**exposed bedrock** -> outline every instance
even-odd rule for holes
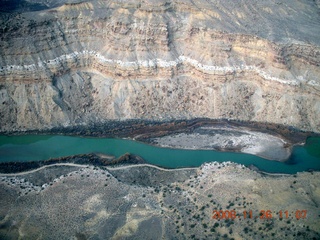
[[[0,131],[15,131],[102,123],[108,120],[145,119],[163,120],[199,118],[228,119],[276,123],[320,133],[320,31],[319,27],[320,21],[319,9],[316,2],[304,0],[272,1],[214,1],[210,3],[203,1],[150,1],[95,1],[67,4],[41,11],[20,13],[1,13],[0,46]]]

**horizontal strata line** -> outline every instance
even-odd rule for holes
[[[82,57],[87,57],[94,58],[98,63],[103,64],[109,64],[123,68],[132,68],[136,69],[143,68],[171,68],[176,66],[180,64],[185,64],[190,65],[195,68],[204,72],[211,73],[219,72],[220,73],[231,73],[243,71],[251,71],[255,72],[263,78],[267,80],[274,81],[284,84],[297,86],[303,78],[299,76],[299,79],[281,79],[270,75],[258,67],[253,65],[244,65],[242,64],[238,66],[224,66],[226,67],[219,66],[205,65],[194,59],[182,55],[175,59],[176,60],[168,61],[158,58],[139,61],[125,61],[110,59],[106,58],[98,52],[94,51],[84,50],[81,52],[74,52],[69,54],[65,54],[50,60],[42,61],[39,59],[38,63],[29,65],[16,65],[0,66],[0,75],[8,75],[12,74],[16,71],[23,71],[32,72],[43,69],[50,68],[57,66],[61,66],[63,62],[69,61],[76,60]],[[311,80],[308,84],[315,86],[320,86],[315,80]]]

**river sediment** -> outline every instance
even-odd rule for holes
[[[279,136],[269,134],[250,130],[243,128],[236,128],[229,126],[228,128],[224,127],[200,127],[195,129],[189,133],[178,133],[149,139],[150,143],[158,146],[183,149],[201,149],[206,150],[229,151],[247,153],[259,156],[266,159],[280,161],[286,161],[291,155],[292,148],[288,142]]]
[[[214,150],[222,152],[238,152],[247,153],[262,157],[269,160],[286,161],[291,155],[292,149],[295,144],[300,144],[304,142],[306,137],[312,135],[311,133],[299,131],[295,129],[277,125],[245,122],[239,122],[223,120],[195,119],[194,120],[161,122],[135,120],[119,122],[113,122],[103,125],[97,126],[60,129],[52,129],[47,132],[20,132],[12,133],[9,135],[22,134],[31,134],[42,135],[44,139],[32,138],[26,141],[35,141],[44,140],[60,134],[74,136],[102,138],[106,137],[119,138],[126,138],[145,143],[157,146],[175,149],[210,150]],[[17,157],[10,157],[7,152],[2,158],[4,162],[1,165],[2,172],[17,172],[25,170],[37,168],[43,165],[61,162],[84,163],[102,165],[120,162],[114,157],[108,156],[107,157],[103,154],[116,154],[106,150],[105,146],[112,144],[109,148],[115,144],[128,144],[125,142],[118,143],[106,142],[97,143],[100,147],[91,144],[93,148],[87,147],[86,150],[81,149],[72,151],[66,151],[59,147],[60,141],[64,141],[71,148],[76,148],[80,142],[76,143],[74,139],[65,140],[61,139],[53,140],[47,143],[52,145],[57,144],[57,149],[61,150],[60,156],[54,153],[60,150],[40,153],[35,159],[25,157],[22,151],[19,156],[23,159]],[[142,153],[136,150],[138,145],[129,149],[123,148],[117,153],[118,160],[122,156],[133,156],[136,161]],[[212,155],[207,155],[202,161],[211,161],[217,159]],[[152,160],[156,165],[165,166],[161,159],[156,160]],[[14,150],[5,148],[1,151],[15,152]],[[85,144],[82,148],[90,143],[82,140],[80,144]],[[227,160],[238,159],[234,156],[229,156]],[[142,155],[147,157],[147,161],[151,159],[149,155]],[[156,148],[148,151],[156,151],[160,154]],[[184,156],[180,154],[181,161],[183,161]],[[189,165],[194,166],[190,158]],[[137,155],[124,154],[131,152]],[[168,167],[176,167],[169,163]],[[7,144],[5,138],[3,144]],[[165,154],[165,149],[161,154]],[[204,162],[199,162],[198,166]],[[195,163],[199,161],[194,159]],[[8,162],[19,161],[15,163]],[[251,162],[252,165],[257,162]],[[176,163],[178,167],[181,164]]]

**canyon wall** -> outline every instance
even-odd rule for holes
[[[309,131],[320,132],[320,18],[318,2],[305,0],[229,1],[154,1],[95,1],[64,3],[54,7],[32,12],[0,12],[0,132],[36,130],[101,123],[111,120],[144,119],[161,121],[176,119],[206,118],[266,122],[286,125]]]

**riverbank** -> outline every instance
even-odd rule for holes
[[[211,150],[247,153],[262,157],[269,160],[284,161],[289,158],[293,146],[299,144],[303,144],[308,136],[319,136],[319,134],[308,132],[304,132],[287,126],[265,123],[251,122],[231,121],[223,119],[218,120],[206,119],[194,119],[190,120],[184,120],[159,122],[143,120],[110,121],[100,125],[85,126],[81,126],[69,128],[57,128],[44,131],[10,132],[4,132],[1,134],[10,135],[17,135],[44,134],[55,135],[60,134],[74,136],[99,137],[120,138],[127,138],[146,143],[158,146],[182,149],[204,149]]]
[[[82,136],[93,137],[116,138],[129,138],[145,142],[152,138],[164,136],[177,133],[189,133],[200,127],[229,128],[245,128],[251,131],[255,131],[272,135],[279,135],[283,138],[290,144],[297,144],[305,142],[306,138],[309,136],[320,136],[320,134],[302,131],[293,127],[278,124],[274,124],[259,122],[249,122],[221,119],[208,119],[202,118],[200,119],[175,120],[157,121],[138,119],[127,120],[109,121],[100,124],[82,125],[71,127],[67,127],[55,128],[44,130],[14,131],[16,130],[0,132],[0,135],[33,135],[37,134],[44,135],[59,135]]]
[[[206,162],[221,162],[230,161],[246,165],[261,171],[277,173],[287,173],[292,174],[303,171],[316,171],[320,170],[319,161],[318,138],[310,138],[305,146],[293,146],[310,134],[287,128],[277,132],[269,126],[262,129],[260,125],[250,125],[236,122],[204,120],[197,120],[184,122],[160,123],[139,124],[139,128],[134,127],[139,123],[126,124],[122,131],[121,140],[119,133],[121,129],[120,122],[115,125],[114,131],[118,133],[112,136],[120,138],[106,138],[94,127],[90,133],[94,135],[82,135],[78,138],[76,133],[66,132],[62,137],[62,131],[57,135],[43,135],[39,133],[35,135],[13,136],[0,136],[0,172],[19,172],[37,168],[47,164],[63,162],[92,164],[98,166],[108,164],[118,163],[121,157],[134,156],[128,163],[145,162],[166,168],[196,167]],[[104,134],[108,133],[108,128],[102,128]],[[271,163],[265,159],[276,160]]]
[[[89,154],[84,154],[69,156],[53,159],[38,161],[16,162],[4,162],[0,163],[0,174],[13,174],[13,175],[26,172],[33,171],[38,171],[36,170],[56,165],[68,165],[87,166],[85,165],[92,166],[100,167],[113,166],[118,166],[136,164],[145,164],[146,162],[140,157],[133,154],[128,153],[121,156],[117,158],[113,156],[107,156],[103,154],[97,153],[93,153]]]

